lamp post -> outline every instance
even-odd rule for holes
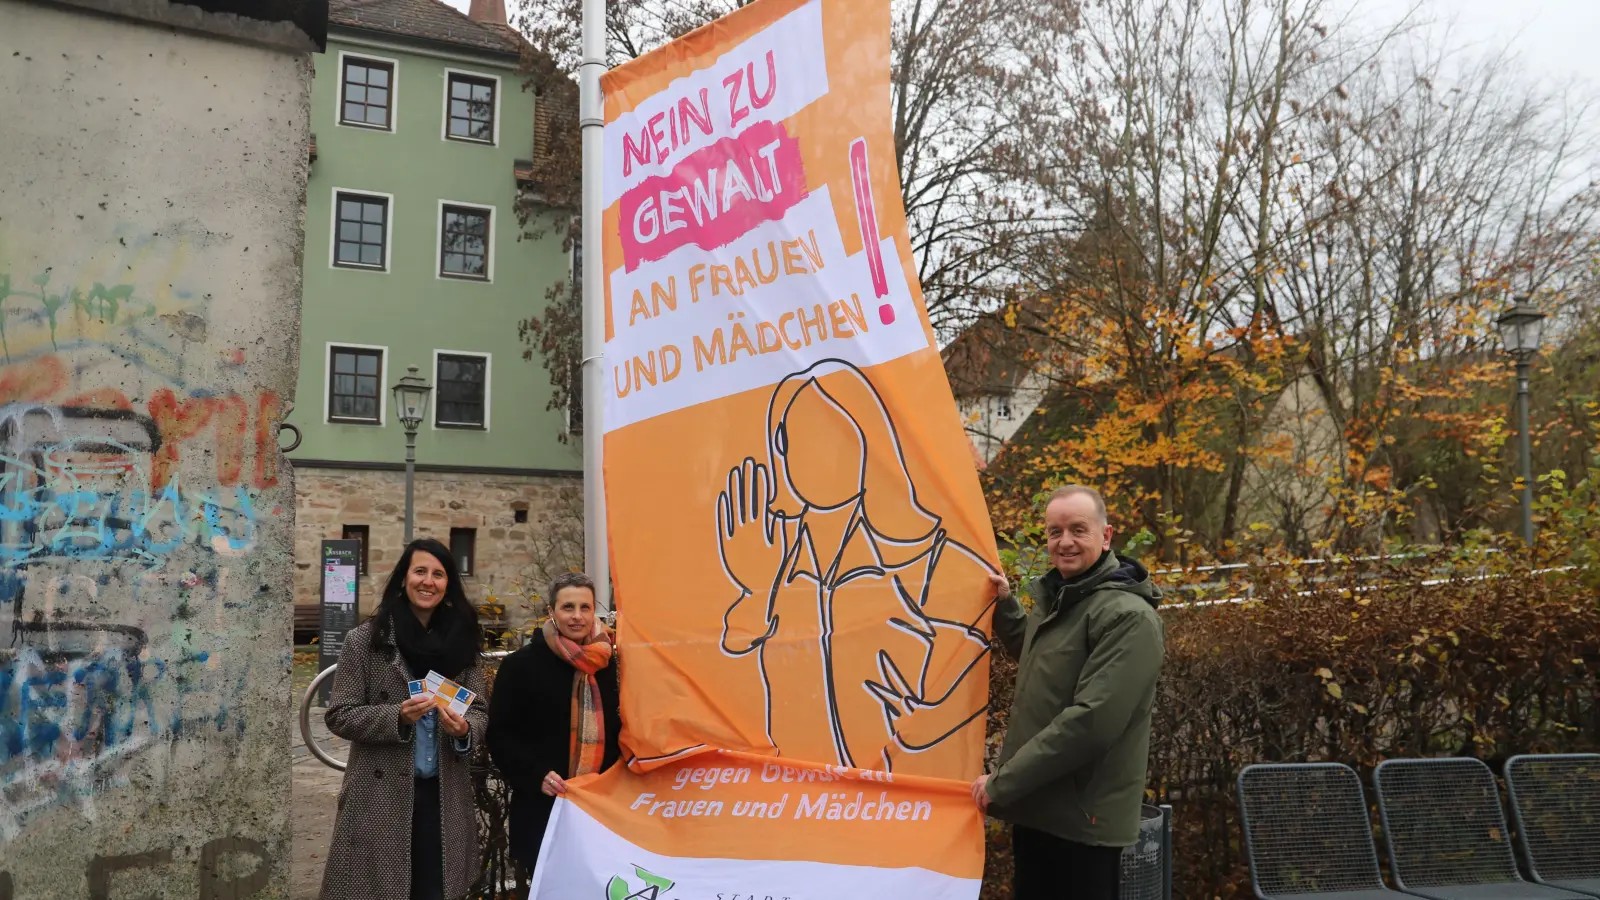
[[[1529,375],[1532,359],[1538,352],[1542,338],[1544,314],[1528,303],[1526,297],[1517,297],[1512,305],[1496,321],[1505,352],[1515,359],[1517,382],[1517,411],[1522,485],[1522,530],[1525,543],[1531,547],[1534,542],[1532,515],[1533,496],[1529,415]]]
[[[413,539],[415,440],[418,428],[425,417],[429,398],[432,388],[418,373],[418,366],[412,365],[407,367],[407,375],[401,378],[392,388],[398,415],[406,436],[404,541],[408,546]]]

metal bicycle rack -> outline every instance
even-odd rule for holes
[[[338,664],[333,664],[321,672],[313,679],[303,696],[299,711],[299,722],[302,738],[306,747],[319,761],[332,768],[341,771],[345,770],[347,766],[346,762],[333,757],[319,745],[311,733],[310,724],[310,712],[312,699],[324,681],[335,672]]]

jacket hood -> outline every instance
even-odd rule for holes
[[[1053,569],[1034,583],[1036,601],[1052,603],[1059,599],[1070,605],[1101,588],[1112,586],[1142,598],[1154,608],[1158,608],[1163,598],[1159,588],[1153,583],[1146,568],[1135,560],[1119,558],[1113,551],[1106,551],[1093,567],[1083,574],[1069,580]]]
[[[1100,584],[1115,583],[1123,589],[1144,599],[1154,608],[1159,608],[1163,597],[1158,587],[1153,583],[1147,570],[1143,565],[1134,560],[1117,557],[1113,554],[1107,554],[1113,556],[1117,565]]]

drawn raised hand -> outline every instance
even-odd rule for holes
[[[731,652],[745,652],[770,635],[773,623],[769,621],[766,606],[771,588],[778,578],[785,551],[779,517],[770,510],[775,494],[775,486],[766,465],[747,459],[729,473],[726,489],[719,495],[717,509],[719,550],[726,574],[741,588],[741,595],[725,617],[724,648]]]

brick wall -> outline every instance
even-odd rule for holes
[[[577,477],[417,473],[415,477],[415,537],[434,537],[449,546],[452,529],[475,529],[473,572],[465,580],[470,600],[480,603],[491,590],[503,598],[516,584],[541,595],[554,574],[582,564],[582,480]],[[368,572],[361,582],[361,610],[370,615],[403,548],[404,472],[391,471],[299,468],[296,480],[297,517],[294,594],[296,606],[315,607],[319,600],[320,574],[318,567],[320,540],[341,538],[345,526],[365,526],[369,529]],[[507,604],[507,624],[515,628],[531,613],[514,602]],[[517,522],[518,510],[526,510],[526,522]]]

